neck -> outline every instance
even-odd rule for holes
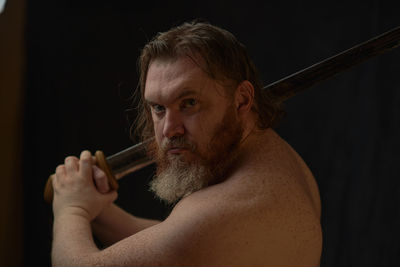
[[[251,113],[243,119],[242,120],[243,133],[242,138],[240,143],[242,144],[246,143],[247,138],[251,135],[255,133],[259,130],[257,126],[257,121],[254,114]]]
[[[238,151],[238,155],[236,165],[238,169],[242,168],[243,166],[247,166],[251,167],[254,162],[254,159],[257,158],[264,157],[266,152],[271,150],[274,141],[277,136],[276,132],[272,128],[264,129],[260,129],[255,125],[251,130],[249,130],[243,134],[243,137]],[[267,151],[265,147],[268,147]]]

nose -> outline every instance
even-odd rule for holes
[[[174,137],[181,136],[184,134],[184,129],[183,122],[181,116],[177,112],[171,111],[167,111],[164,118],[163,133],[164,137],[170,138]]]

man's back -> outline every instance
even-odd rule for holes
[[[196,192],[180,201],[166,221],[170,220],[172,224],[185,225],[180,231],[192,245],[198,244],[196,249],[188,250],[186,256],[189,265],[192,257],[205,259],[198,265],[214,266],[319,266],[322,243],[322,238],[320,224],[320,203],[318,189],[310,171],[294,150],[272,130],[265,130],[249,137],[245,144],[247,157],[238,159],[240,162],[227,180],[221,183]]]

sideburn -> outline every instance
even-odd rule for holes
[[[237,160],[240,144],[244,130],[242,125],[236,116],[234,104],[233,104],[227,108],[222,121],[219,126],[215,129],[214,134],[208,146],[209,156],[205,161],[212,173],[213,179],[209,181],[209,185],[216,184],[224,181],[232,170],[233,163]]]

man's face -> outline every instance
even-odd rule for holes
[[[150,64],[147,76],[145,92],[145,101],[150,107],[153,120],[157,149],[155,154],[158,166],[156,179],[152,182],[152,189],[162,198],[171,203],[184,196],[200,189],[223,178],[230,164],[233,155],[242,137],[242,128],[236,114],[233,97],[227,95],[226,89],[212,79],[197,65],[189,57],[183,57],[176,60],[155,60]]]

